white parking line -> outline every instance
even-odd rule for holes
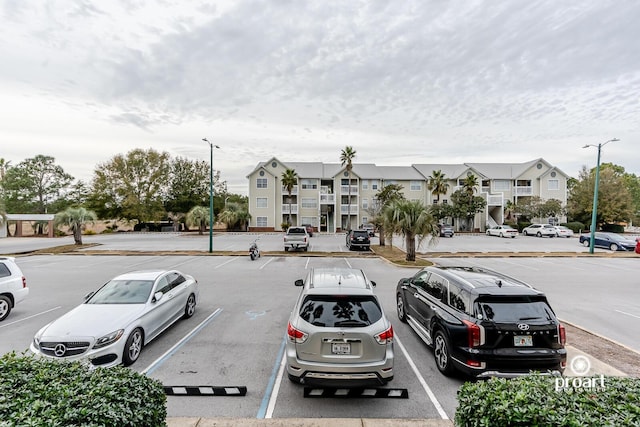
[[[272,394],[271,394],[265,416],[266,420],[272,418],[275,407],[280,386],[283,377],[283,373],[285,368],[286,354],[286,350],[283,354],[278,372],[276,376]]]
[[[408,361],[417,378],[443,420],[449,419],[441,404],[440,404],[435,395],[428,385],[424,378],[421,374],[404,346],[400,341],[397,335],[394,335],[394,340],[398,345],[404,354]]]
[[[353,268],[352,267],[347,258],[343,258],[345,262],[349,268]]]
[[[3,323],[0,327],[0,329],[20,322],[36,317],[40,315],[45,314],[50,312],[61,308],[61,306],[58,306],[53,308],[33,315],[7,323]]]
[[[640,319],[640,316],[629,313],[619,310],[615,309],[617,310],[613,310],[619,313],[623,314]]]
[[[270,263],[276,258],[272,257],[267,261],[264,264],[258,268],[261,270],[262,269]]]
[[[226,262],[223,263],[213,268],[216,269],[226,265],[234,261],[235,261],[241,257],[232,257],[231,259]]]

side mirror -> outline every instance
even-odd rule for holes
[[[88,293],[84,298],[85,302],[89,300],[95,293],[93,290],[92,292]]]
[[[153,297],[152,302],[156,302],[160,300],[163,296],[164,295],[163,292],[159,291],[155,293]]]
[[[297,279],[294,283],[295,286],[300,287],[304,285],[304,283],[303,279]]]
[[[378,286],[377,285],[375,281],[371,281],[372,286],[374,287]]]

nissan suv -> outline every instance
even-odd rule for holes
[[[494,271],[476,267],[434,267],[423,268],[412,277],[400,279],[396,289],[397,313],[400,320],[407,323],[425,343],[433,348],[436,366],[444,375],[451,375],[455,370],[475,378],[520,376],[535,371],[542,373],[561,374],[566,365],[565,330],[556,317],[544,294],[521,281]]]
[[[292,382],[319,386],[342,387],[365,387],[385,384],[393,379],[393,328],[373,290],[375,282],[369,280],[362,270],[349,268],[315,268],[308,273],[305,279],[296,280],[295,285],[302,288],[287,325],[286,366],[288,377]]]
[[[28,295],[29,291],[25,277],[15,261],[15,257],[0,257],[0,322],[8,317],[12,309]]]

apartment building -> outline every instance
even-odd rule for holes
[[[351,174],[340,163],[304,162],[283,162],[274,157],[267,161],[259,163],[247,177],[249,181],[249,212],[251,216],[249,227],[250,231],[273,231],[282,229],[282,224],[290,221],[294,225],[310,224],[318,231],[331,233],[357,227],[361,224],[368,223],[375,205],[377,192],[386,185],[395,184],[402,186],[404,195],[407,199],[420,201],[427,205],[435,203],[448,203],[452,193],[459,189],[467,175],[475,175],[479,184],[476,193],[487,201],[486,209],[474,218],[473,229],[483,231],[488,226],[503,223],[507,202],[518,203],[522,198],[538,196],[545,200],[556,199],[566,206],[568,175],[541,158],[522,163],[415,164],[408,166],[379,166],[369,163],[353,163]],[[428,189],[428,181],[435,171],[442,171],[448,186],[447,193],[436,198]],[[289,192],[281,183],[283,173],[288,169],[295,170],[298,183]],[[537,219],[546,222],[547,218]],[[566,218],[557,218],[562,222]]]

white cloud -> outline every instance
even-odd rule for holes
[[[622,140],[605,148],[608,160],[640,175],[640,158],[628,155],[639,144],[640,64],[640,3],[630,1],[504,2],[482,1],[275,1],[183,2],[160,1],[132,2],[61,1],[54,3],[4,1],[0,3],[0,55],[3,59],[0,75],[2,157],[16,162],[38,154],[52,155],[70,174],[89,180],[94,165],[122,152],[153,146],[177,154],[208,159],[208,148],[200,139],[206,136],[223,147],[214,162],[232,191],[246,193],[246,174],[259,162],[275,156],[282,160],[338,162],[340,150],[350,144],[358,151],[356,161],[392,164],[499,161],[516,162],[541,157],[575,176],[582,164],[595,165],[595,153],[580,147],[617,137]]]

